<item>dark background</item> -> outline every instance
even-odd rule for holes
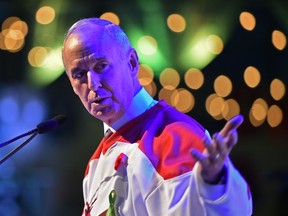
[[[186,18],[190,13],[197,12],[200,26],[210,22],[218,22],[219,16],[225,12],[227,16],[223,21],[224,28],[229,30],[223,52],[202,69],[205,76],[205,83],[201,91],[193,91],[196,103],[192,111],[186,114],[194,117],[212,133],[217,131],[225,124],[224,120],[216,120],[209,115],[205,108],[205,98],[213,92],[213,81],[221,74],[227,74],[233,83],[233,91],[230,96],[238,99],[245,121],[239,130],[239,142],[231,154],[232,161],[245,177],[252,190],[254,209],[254,215],[288,215],[288,152],[287,93],[280,101],[274,101],[269,92],[270,82],[275,78],[281,79],[287,87],[288,81],[287,45],[282,51],[276,50],[271,41],[272,30],[278,29],[288,36],[288,2],[283,0],[231,1],[217,0],[213,1],[203,0],[188,1],[152,0],[143,1],[121,0],[94,1],[90,0],[42,1],[36,0],[18,1],[0,0],[0,23],[11,16],[16,16],[28,23],[29,30],[24,47],[18,52],[10,52],[6,50],[0,50],[0,101],[8,95],[14,98],[19,107],[17,112],[21,114],[23,108],[28,99],[37,98],[45,108],[42,114],[34,110],[27,110],[27,118],[41,121],[59,114],[65,114],[68,118],[67,123],[55,131],[37,137],[25,148],[0,166],[0,215],[42,216],[51,215],[81,215],[83,205],[82,192],[82,180],[87,162],[101,139],[103,132],[102,123],[91,117],[74,94],[67,78],[64,73],[57,79],[45,85],[37,85],[27,78],[33,69],[26,60],[30,49],[36,45],[47,46],[41,43],[41,30],[36,35],[35,13],[40,6],[59,4],[57,32],[47,44],[54,42],[60,44],[67,29],[77,20],[84,17],[99,16],[105,12],[112,11],[120,17],[121,27],[129,32],[132,25],[149,33],[149,27],[162,28],[167,16],[172,13],[185,13]],[[256,98],[264,98],[269,105],[275,104],[281,108],[283,113],[283,122],[274,129],[266,122],[255,128],[249,121],[249,109]],[[11,114],[11,123],[0,119],[0,143],[31,129],[37,124],[26,124],[22,118],[16,118],[11,107],[1,105],[0,112]],[[172,66],[182,73],[180,86],[186,87],[183,79],[185,70],[179,62],[172,60],[174,56],[179,56],[183,48],[181,36],[170,33],[169,41],[171,53],[167,53]],[[254,65],[261,73],[261,84],[254,89],[248,89],[243,80],[243,72],[248,65]],[[256,28],[250,32],[242,28],[239,22],[239,14],[243,11],[250,11],[257,20]],[[159,88],[159,79],[155,75],[155,82]],[[8,150],[1,149],[1,154],[5,155]],[[150,22],[146,20],[150,15]],[[162,16],[151,16],[157,14]]]

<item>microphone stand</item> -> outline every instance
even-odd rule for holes
[[[17,140],[26,136],[31,135],[28,139],[8,153],[5,157],[0,160],[0,165],[18,151],[22,148],[33,139],[36,135],[48,132],[56,128],[60,125],[64,123],[66,119],[66,116],[64,115],[59,115],[49,120],[44,121],[38,124],[35,129],[34,129],[9,140],[0,144],[0,148],[1,148]]]
[[[17,137],[12,138],[12,139],[7,141],[0,144],[0,148],[1,148],[15,141],[31,134],[33,134],[37,132],[37,128],[32,130],[17,136]]]
[[[13,155],[17,152],[33,139],[37,134],[38,136],[38,132],[37,129],[35,130],[33,130],[26,133],[22,135],[19,135],[19,136],[4,143],[2,143],[0,147],[1,147],[5,146],[14,141],[18,139],[31,134],[32,132],[32,134],[28,139],[18,146],[11,151],[4,157],[0,160],[0,165]]]

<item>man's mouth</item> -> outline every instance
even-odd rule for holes
[[[91,101],[91,104],[95,103],[96,104],[100,104],[107,98],[101,98],[103,97],[99,98],[101,97],[94,99],[96,100]]]

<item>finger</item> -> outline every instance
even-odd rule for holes
[[[227,122],[224,127],[220,132],[221,135],[223,136],[227,136],[229,132],[230,131],[236,129],[243,123],[244,119],[245,118],[241,115],[236,115]]]
[[[215,144],[211,143],[214,141],[210,139],[211,138],[205,137],[203,141],[204,144],[206,148],[206,150],[208,153],[210,158],[215,158],[217,154],[216,148]]]
[[[228,141],[227,145],[230,150],[235,146],[238,141],[238,134],[237,130],[232,130],[228,135],[228,137],[227,137],[229,141]]]
[[[193,148],[191,151],[192,156],[199,162],[200,162],[203,167],[207,167],[209,164],[209,160],[207,155],[203,154],[196,149]]]
[[[230,151],[228,150],[230,150],[227,144],[228,138],[226,137],[222,137],[220,133],[219,133],[214,136],[215,143],[217,150],[217,152],[221,158],[226,158],[226,157],[229,153]]]

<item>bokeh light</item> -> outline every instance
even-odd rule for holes
[[[171,90],[176,89],[180,82],[180,76],[178,72],[175,69],[171,68],[167,68],[163,70],[160,75],[159,80],[161,84],[164,88],[169,89]]]
[[[272,33],[272,42],[276,49],[281,50],[282,50],[286,47],[287,41],[287,39],[284,33],[278,30],[274,30]]]
[[[273,79],[273,80],[270,85],[270,93],[274,100],[278,101],[279,100],[283,98],[285,94],[286,90],[285,85],[281,80],[277,79]]]
[[[140,64],[139,66],[138,77],[140,84],[145,86],[150,84],[153,80],[154,78],[154,74],[152,68],[148,65],[144,64]]]
[[[117,25],[120,25],[120,20],[118,16],[116,16],[118,15],[112,12],[105,12],[107,13],[103,13],[100,17],[100,18],[108,20]]]
[[[10,95],[1,98],[0,103],[0,120],[6,123],[12,124],[16,122],[17,121],[19,117],[20,109],[19,104],[18,104],[16,99]]]
[[[176,89],[171,89],[164,88],[160,89],[160,90],[158,94],[158,98],[159,100],[163,100],[167,102],[169,105],[173,106],[173,104],[172,97],[173,93],[177,91]]]
[[[38,9],[36,13],[35,18],[37,22],[44,25],[49,24],[55,19],[55,17],[56,13],[54,8],[49,6],[42,6],[42,7]]]
[[[267,115],[268,107],[267,103],[264,99],[260,98],[259,98],[255,100],[251,108],[251,113],[254,119],[259,122],[263,122],[265,119]]]
[[[151,36],[144,36],[140,38],[138,42],[139,51],[143,53],[145,55],[152,55],[156,53],[158,45],[156,40]]]
[[[223,119],[222,112],[222,108],[224,105],[225,100],[221,97],[216,94],[212,94],[207,97],[205,105],[206,107],[207,112],[215,119],[218,120]]]
[[[49,50],[47,47],[40,47],[38,46],[31,49],[28,54],[28,60],[31,66],[35,67],[39,67],[43,66],[44,63],[47,56],[48,56]]]
[[[268,124],[272,127],[276,127],[280,125],[283,119],[283,113],[280,107],[276,105],[272,105],[269,109],[267,115],[267,120]]]
[[[2,33],[4,36],[4,42],[5,48],[11,52],[16,52],[20,50],[24,45],[24,36],[22,32],[18,30],[6,29],[2,31]]]
[[[172,93],[171,98],[172,104],[175,108],[181,112],[186,113],[192,110],[194,106],[195,102],[194,95],[193,97],[192,93],[187,90],[183,88],[180,88]]]
[[[20,18],[18,17],[12,16],[10,17],[9,17],[2,22],[2,30],[7,29],[9,29],[12,24],[18,21],[20,21]]]
[[[0,34],[0,47],[2,50],[6,50],[10,52],[17,52],[21,50],[24,46],[25,42],[25,38],[28,32],[28,27],[27,23],[21,20],[17,17],[8,17],[7,19],[3,21],[2,26],[2,30]]]
[[[156,95],[157,91],[157,87],[154,81],[152,82],[147,85],[145,85],[143,86],[148,93],[153,97]]]
[[[228,120],[237,115],[240,114],[240,106],[238,102],[234,99],[229,99],[225,101],[222,107],[222,116],[227,120]]]
[[[244,12],[241,13],[239,18],[240,22],[240,23],[244,29],[249,30],[247,31],[251,31],[255,28],[256,24],[256,20],[253,14],[249,12],[244,11]]]
[[[194,68],[190,68],[185,74],[184,79],[185,82],[188,87],[195,90],[201,88],[204,83],[204,76],[202,72],[198,69]]]
[[[232,89],[232,83],[230,79],[227,76],[221,75],[217,77],[214,82],[214,89],[218,96],[225,97],[229,95],[231,93]]]
[[[185,19],[182,15],[178,14],[172,14],[168,16],[167,20],[167,24],[170,30],[172,30],[174,32],[182,32],[184,31],[186,27],[186,23]]]
[[[252,66],[250,66],[246,68],[244,72],[244,80],[247,86],[249,86],[251,88],[255,88],[259,84],[261,79],[261,75],[258,69]]]
[[[26,22],[21,20],[18,20],[14,22],[10,25],[10,29],[15,30],[16,30],[20,31],[23,35],[24,38],[27,35],[28,31],[28,26]]]
[[[215,35],[209,35],[206,40],[206,44],[207,50],[213,54],[216,54],[217,55],[221,53],[224,47],[224,45],[223,41],[219,36]]]

